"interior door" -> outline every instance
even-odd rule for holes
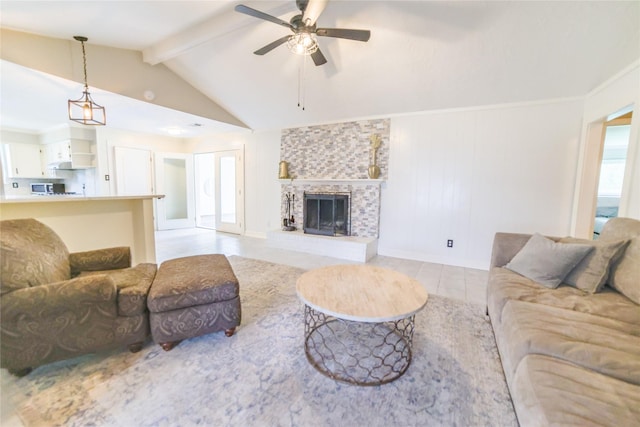
[[[195,197],[196,219],[196,226],[215,230],[215,153],[198,153],[194,155],[195,183],[196,193]]]
[[[157,193],[165,196],[160,199],[156,199],[156,207],[157,229],[162,230],[195,227],[194,191],[193,178],[193,156],[189,154],[169,153],[155,153],[156,183]]]
[[[226,232],[237,234],[242,234],[244,231],[244,178],[243,155],[242,150],[228,150],[214,153],[215,163],[215,218],[216,230]]]
[[[120,196],[131,195],[143,195],[154,194],[152,166],[152,154],[150,150],[128,148],[124,147],[114,147],[115,161],[115,170],[116,194]]]

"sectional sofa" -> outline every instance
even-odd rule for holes
[[[566,238],[550,238],[544,243],[564,249],[566,245],[593,246],[563,277],[549,283],[544,270],[554,270],[562,255],[553,254],[547,259],[531,252],[533,241],[541,241],[541,236],[497,232],[494,241],[487,295],[487,306],[506,378],[519,423],[523,426],[569,425],[576,426],[623,426],[640,425],[640,221],[627,218],[614,218],[606,223],[598,240],[594,241]],[[523,265],[523,261],[529,261],[538,266]]]

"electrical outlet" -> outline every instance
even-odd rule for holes
[[[105,175],[105,181],[110,181],[110,177],[107,173],[107,175]]]
[[[453,240],[447,240],[447,246],[448,248],[452,248],[453,246]]]
[[[13,182],[12,184],[12,188],[19,188],[19,186],[18,182]]]

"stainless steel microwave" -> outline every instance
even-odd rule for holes
[[[53,192],[53,183],[31,183],[31,193],[37,195],[43,195],[52,194]]]

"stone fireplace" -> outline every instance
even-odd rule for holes
[[[283,130],[280,147],[280,161],[287,161],[290,178],[281,180],[281,218],[294,218],[295,231],[275,230],[267,235],[275,246],[364,262],[376,253],[379,232],[381,187],[388,175],[390,135],[390,119],[377,119],[306,127]],[[348,219],[344,222],[347,228],[332,229],[337,225],[325,227],[321,224],[326,218],[316,216],[314,224],[306,224],[304,211],[309,209],[304,199],[306,194],[337,194],[348,195]],[[369,179],[368,170],[373,161],[372,150],[372,135],[382,142],[377,152],[377,165],[380,169],[379,179]],[[296,202],[287,207],[287,197]],[[365,248],[348,248],[361,243]],[[310,234],[306,228],[313,229]],[[345,254],[351,251],[353,256]]]

